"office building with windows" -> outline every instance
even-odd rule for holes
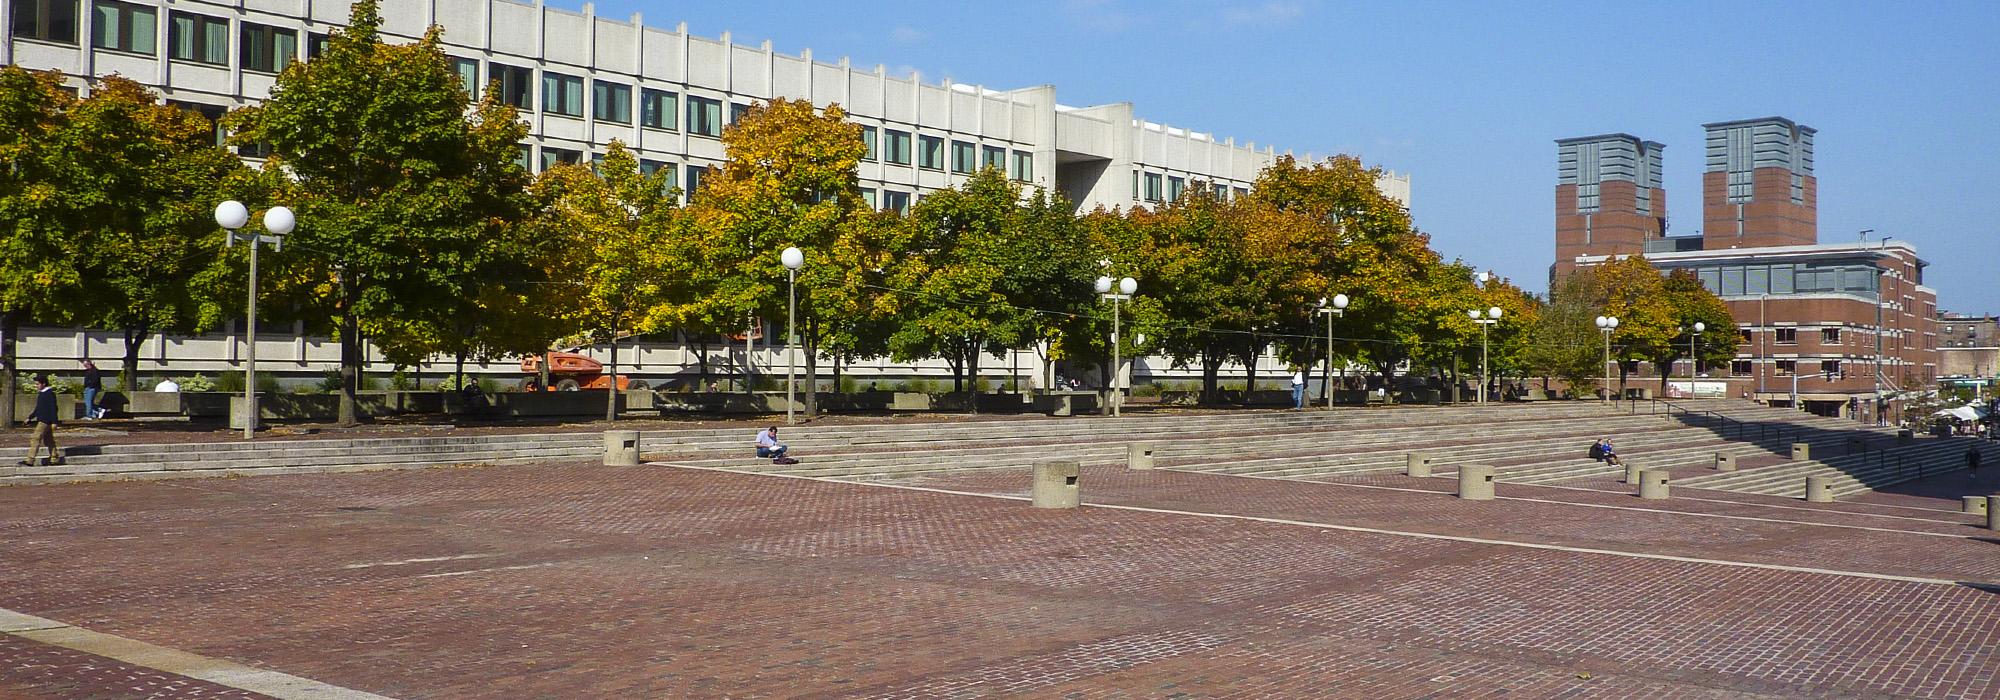
[[[1007,90],[888,74],[885,70],[817,60],[809,50],[796,55],[718,39],[644,25],[641,17],[608,18],[517,0],[400,0],[382,3],[384,34],[392,40],[415,40],[431,25],[443,27],[445,47],[470,92],[494,89],[531,124],[521,159],[531,169],[592,158],[616,138],[635,150],[647,171],[665,169],[684,192],[699,188],[703,174],[722,161],[721,130],[758,100],[786,97],[840,105],[863,127],[868,150],[860,172],[865,195],[879,208],[905,210],[925,192],[956,185],[983,168],[997,168],[1016,181],[1060,191],[1081,209],[1157,204],[1199,185],[1228,196],[1243,193],[1279,150],[1141,120],[1128,103],[1079,108],[1058,104],[1053,85]],[[212,116],[266,97],[279,71],[292,60],[311,60],[323,47],[328,32],[347,21],[350,3],[342,0],[9,0],[0,62],[67,72],[73,86],[87,91],[89,76],[117,73],[161,89],[169,101]],[[1380,182],[1383,190],[1408,205],[1409,179],[1391,174]],[[241,148],[248,159],[264,155]]]
[[[1558,140],[1558,184],[1556,188],[1556,275],[1572,269],[1578,256],[1635,254],[1643,252],[1647,243],[1664,236],[1666,217],[1665,192],[1661,185],[1661,144],[1621,133]]]
[[[1895,238],[1826,245],[1818,241],[1816,182],[1812,170],[1814,130],[1781,117],[1709,123],[1703,196],[1704,230],[1700,235],[1668,236],[1662,227],[1632,235],[1577,239],[1574,221],[1583,200],[1578,190],[1592,161],[1577,146],[1597,145],[1600,171],[1604,152],[1629,152],[1636,140],[1624,135],[1559,140],[1557,242],[1559,258],[1553,274],[1640,253],[1665,274],[1686,269],[1728,304],[1738,328],[1707,331],[1737,333],[1739,350],[1728,366],[1641,367],[1656,382],[1662,371],[1677,379],[1670,393],[1739,396],[1802,408],[1826,415],[1850,415],[1866,420],[1896,420],[1905,395],[1933,387],[1939,375],[1936,292],[1922,283],[1926,263],[1911,242]]]

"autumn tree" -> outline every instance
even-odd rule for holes
[[[675,243],[674,258],[697,292],[683,302],[659,308],[654,325],[712,331],[741,327],[746,319],[784,318],[787,308],[787,271],[779,259],[784,248],[798,247],[805,256],[805,266],[799,271],[798,310],[808,381],[817,374],[817,349],[828,340],[853,329],[842,325],[841,301],[821,310],[822,289],[866,282],[861,273],[831,267],[846,235],[846,245],[863,246],[873,232],[856,219],[872,215],[860,193],[857,166],[866,151],[859,126],[846,120],[846,113],[836,104],[819,111],[810,101],[780,98],[753,106],[722,133],[727,162],[708,176],[689,204],[688,235]],[[849,261],[872,257],[863,250],[844,249]],[[805,393],[808,415],[817,410],[815,391]]]
[[[13,426],[16,388],[16,344],[22,322],[51,312],[77,288],[80,275],[63,230],[62,219],[79,208],[64,185],[67,172],[61,143],[75,98],[62,89],[61,73],[30,71],[15,65],[0,66],[0,161],[8,165],[0,170],[0,251],[0,370],[6,374],[0,384],[0,425]]]
[[[277,79],[267,102],[233,112],[228,121],[238,143],[268,143],[273,154],[264,167],[291,180],[281,202],[296,210],[300,223],[280,263],[300,266],[299,278],[310,280],[311,313],[332,318],[341,350],[340,423],[356,423],[354,396],[362,363],[362,336],[397,364],[413,364],[447,347],[457,315],[466,312],[464,281],[480,257],[479,250],[503,234],[506,224],[521,217],[527,174],[516,162],[517,148],[528,127],[490,92],[475,107],[441,49],[441,30],[434,27],[413,45],[388,45],[381,40],[378,0],[354,2],[348,28],[334,30],[321,57],[287,66]]]
[[[614,140],[594,173],[590,167],[578,164],[561,165],[545,170],[535,184],[536,199],[547,204],[539,218],[541,239],[563,241],[562,263],[551,282],[568,283],[560,292],[567,300],[563,314],[587,342],[610,344],[609,373],[612,385],[607,398],[606,420],[616,420],[621,392],[617,383],[619,337],[640,330],[650,310],[677,302],[676,293],[683,289],[660,265],[662,252],[669,249],[668,238],[680,232],[672,220],[676,213],[676,192],[666,185],[666,172],[641,173],[636,157],[619,142]]]
[[[1674,269],[1661,281],[1660,292],[1674,319],[1676,334],[1672,341],[1655,347],[1647,358],[1660,374],[1662,396],[1666,393],[1674,363],[1689,356],[1691,343],[1698,363],[1727,364],[1735,355],[1738,342],[1734,319],[1726,303],[1705,287],[1690,269]],[[1705,325],[1704,331],[1697,336],[1692,332],[1696,322]]]
[[[1548,391],[1551,379],[1559,380],[1574,392],[1594,387],[1606,368],[1600,353],[1600,332],[1594,325],[1595,318],[1602,314],[1600,300],[1602,296],[1596,275],[1588,270],[1578,270],[1557,279],[1538,315],[1528,327],[1522,357],[1526,370],[1543,378],[1543,388]]]
[[[917,205],[903,224],[909,228],[908,251],[890,272],[891,286],[910,292],[889,342],[893,357],[903,361],[936,357],[943,359],[952,367],[954,391],[970,391],[969,377],[976,377],[981,355],[1001,356],[1010,341],[1024,336],[1033,316],[1006,278],[1022,249],[1009,243],[1021,219],[1021,190],[996,171],[988,168],[957,188],[933,192]]]
[[[1627,377],[1637,369],[1637,362],[1671,353],[1671,346],[1680,335],[1681,317],[1665,293],[1663,277],[1643,256],[1628,256],[1606,262],[1593,268],[1599,284],[1601,314],[1618,318],[1619,324],[1612,334],[1611,352],[1619,367],[1619,384],[1622,392]]]

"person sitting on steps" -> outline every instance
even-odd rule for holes
[[[760,458],[771,458],[774,464],[794,464],[798,461],[787,456],[788,447],[778,441],[778,427],[773,425],[758,433],[756,440],[756,455]]]
[[[1616,453],[1609,438],[1603,438],[1594,443],[1590,450],[1589,455],[1591,459],[1603,462],[1615,466],[1623,466],[1622,460]]]

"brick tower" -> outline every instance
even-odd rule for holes
[[[1645,252],[1646,241],[1664,236],[1666,211],[1665,193],[1660,185],[1662,144],[1622,133],[1557,140],[1559,179],[1556,189],[1556,257],[1552,275],[1561,275],[1574,268],[1576,256],[1638,254]]]
[[[1817,244],[1816,180],[1813,174],[1814,129],[1781,117],[1706,123],[1706,166],[1703,178],[1703,249],[1722,249]]]

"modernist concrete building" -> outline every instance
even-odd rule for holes
[[[1060,105],[1053,85],[1004,90],[890,74],[883,68],[819,61],[809,49],[796,55],[774,52],[769,42],[752,47],[688,34],[684,24],[672,30],[646,26],[641,17],[599,18],[587,3],[579,13],[516,0],[398,0],[382,3],[385,35],[410,41],[434,24],[444,29],[444,43],[470,91],[497,88],[531,123],[532,135],[521,156],[533,168],[590,158],[615,138],[636,149],[648,169],[668,169],[683,190],[698,188],[702,174],[722,160],[721,129],[755,101],[783,97],[841,104],[864,129],[870,148],[861,170],[866,195],[882,208],[904,209],[924,192],[955,185],[984,167],[997,167],[1016,180],[1060,191],[1081,208],[1143,205],[1171,200],[1200,182],[1232,196],[1243,191],[1281,151],[1203,132],[1144,121],[1125,103],[1078,108]],[[10,0],[0,62],[68,72],[81,90],[87,76],[117,73],[160,88],[170,100],[213,115],[266,97],[278,71],[293,59],[308,60],[322,49],[327,32],[348,20],[347,0]],[[1409,178],[1389,175],[1381,189],[1409,204]]]
[[[1699,379],[1673,384],[1674,392],[1749,397],[1773,403],[1792,404],[1822,414],[1894,420],[1904,392],[1932,388],[1939,376],[1936,293],[1923,284],[1924,261],[1910,242],[1890,239],[1844,244],[1818,243],[1816,181],[1812,171],[1814,129],[1781,117],[1709,123],[1703,205],[1705,229],[1700,236],[1665,236],[1662,228],[1647,229],[1628,207],[1631,187],[1620,182],[1617,221],[1634,223],[1608,235],[1576,236],[1589,160],[1581,155],[1590,146],[1601,152],[1656,154],[1660,148],[1624,134],[1560,140],[1556,238],[1559,257],[1552,274],[1640,253],[1664,272],[1686,268],[1728,304],[1737,323],[1738,351],[1728,367],[1644,368],[1656,381],[1662,368],[1672,377]],[[1654,189],[1653,200],[1662,202],[1665,192]]]
[[[1981,386],[1991,386],[2000,374],[2000,320],[1991,315],[1968,315],[1946,312],[1938,316],[1939,372],[1941,377],[1955,378],[1961,385],[1973,379]]]
[[[879,208],[905,210],[926,192],[956,185],[986,166],[999,168],[1018,181],[1063,192],[1081,209],[1164,203],[1203,183],[1228,196],[1242,194],[1282,150],[1143,120],[1129,103],[1074,107],[1058,104],[1055,86],[1002,89],[888,73],[883,67],[818,60],[809,49],[796,54],[689,34],[684,24],[671,30],[646,25],[640,16],[609,18],[517,0],[389,0],[381,3],[386,36],[412,41],[434,25],[444,28],[443,42],[469,91],[498,90],[532,125],[520,156],[530,168],[591,158],[615,138],[634,148],[648,171],[664,169],[683,191],[692,191],[725,154],[719,137],[724,126],[754,102],[783,96],[841,105],[863,129],[869,151],[859,170],[864,192]],[[158,87],[170,102],[214,116],[267,97],[278,72],[292,60],[311,60],[349,16],[349,0],[0,0],[0,62],[66,72],[74,89],[88,91],[90,77],[116,73]],[[231,326],[203,338],[156,338],[143,351],[146,371],[220,371],[236,366],[242,342]],[[71,369],[77,357],[116,355],[109,335],[63,329],[30,329],[22,363],[29,368]],[[295,334],[259,334],[262,357],[291,359],[290,371],[308,376],[333,365],[330,342]],[[623,357],[654,377],[682,372],[696,361],[686,347],[627,348]],[[934,376],[942,366],[895,366],[879,363],[849,373]],[[1393,173],[1377,181],[1382,191],[1409,205],[1410,179]],[[724,362],[766,368],[778,352],[765,347]],[[1014,364],[1037,366],[1036,353],[1022,351]],[[511,363],[497,363],[480,371],[518,373]],[[1178,378],[1163,362],[1139,362],[1142,373],[1149,365]],[[267,359],[266,371],[288,369]]]

